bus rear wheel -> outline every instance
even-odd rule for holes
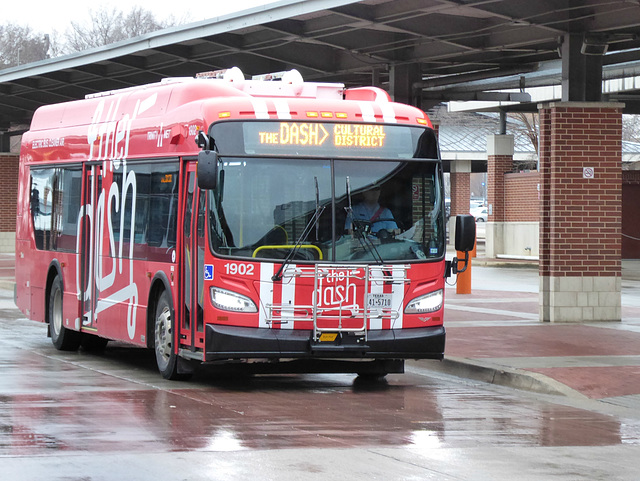
[[[53,344],[58,350],[69,351],[74,351],[79,348],[82,337],[80,332],[68,329],[63,324],[63,285],[60,277],[56,276],[51,286],[49,297],[49,330]]]
[[[157,365],[160,372],[165,379],[174,380],[182,380],[187,379],[191,375],[178,372],[178,357],[174,350],[173,311],[171,300],[168,291],[164,290],[158,299],[155,314],[154,337],[154,347]]]

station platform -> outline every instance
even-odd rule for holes
[[[622,321],[616,322],[558,324],[540,323],[539,318],[539,282],[537,266],[533,263],[476,258],[472,262],[472,294],[457,294],[455,284],[445,288],[445,325],[447,332],[445,358],[442,362],[418,361],[422,367],[466,378],[543,393],[597,399],[627,407],[640,406],[640,261],[623,262],[622,299]],[[14,254],[0,254],[0,289],[13,291],[15,282]]]
[[[596,399],[627,407],[640,406],[640,261],[623,261],[622,300],[622,322],[542,323],[539,319],[539,284],[538,269],[536,263],[516,262],[480,258],[472,260],[472,294],[456,294],[456,286],[447,286],[445,296],[445,324],[447,331],[445,359],[436,369],[460,376],[497,384],[544,393]]]

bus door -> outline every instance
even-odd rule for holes
[[[183,292],[183,315],[180,322],[180,344],[189,347],[194,351],[203,348],[204,342],[203,307],[204,296],[203,285],[205,244],[206,194],[197,187],[196,176],[196,163],[188,163],[186,174],[186,202],[184,202],[183,229],[183,260],[182,264]]]
[[[80,249],[79,268],[81,309],[80,316],[82,324],[80,329],[97,332],[97,325],[95,311],[97,291],[96,284],[96,272],[98,244],[100,242],[97,236],[99,231],[97,227],[98,197],[102,189],[102,165],[84,165],[83,181],[82,218],[78,241]]]

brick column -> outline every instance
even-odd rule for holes
[[[455,237],[455,215],[468,214],[470,209],[470,184],[471,164],[471,160],[452,160],[450,166],[451,205],[449,225],[449,243],[453,246]]]
[[[550,322],[550,286],[551,278],[550,274],[551,230],[551,146],[551,109],[539,107],[539,121],[540,125],[539,140],[539,162],[540,184],[540,206],[539,273],[540,284],[539,299],[539,310],[540,320],[544,322]]]
[[[488,221],[486,227],[486,237],[485,252],[487,257],[492,258],[504,252],[504,227],[506,216],[505,193],[504,189],[505,181],[505,174],[512,171],[513,164],[514,142],[514,135],[488,135],[487,140],[487,187]]]
[[[2,181],[0,184],[0,252],[14,252],[15,248],[16,212],[18,185],[18,177],[19,155],[10,153],[0,153],[0,177]]]
[[[621,154],[622,104],[603,103],[560,102],[540,106],[540,152],[541,198],[540,253],[540,320],[547,322],[621,321]]]
[[[471,161],[467,160],[455,160],[451,162],[450,174],[451,194],[451,216],[462,214],[468,214],[470,209],[470,183]]]

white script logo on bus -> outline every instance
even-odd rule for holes
[[[344,270],[329,270],[326,276],[320,277],[317,292],[317,304],[319,308],[337,308],[359,310],[359,305],[357,302],[357,286],[354,280],[356,279],[355,274],[358,271]]]
[[[125,222],[129,222],[128,231],[134,233],[137,201],[137,179],[134,171],[128,171],[126,160],[128,153],[132,123],[138,115],[154,105],[158,94],[154,94],[143,101],[138,100],[132,113],[120,114],[120,100],[108,102],[104,99],[99,102],[88,130],[87,139],[89,146],[89,160],[103,160],[103,177],[110,171],[122,171],[122,192],[117,183],[111,183],[108,191],[103,187],[96,200],[93,196],[91,201],[81,209],[78,223],[80,227],[82,217],[87,215],[87,222],[93,222],[93,212],[96,211],[96,239],[91,240],[89,264],[96,290],[103,297],[97,302],[93,313],[84,313],[89,323],[93,324],[99,313],[115,305],[127,304],[127,331],[130,339],[134,338],[136,330],[136,308],[139,303],[138,288],[133,278],[134,272],[132,263],[134,242],[129,242],[129,252],[123,252],[124,242]],[[92,286],[86,286],[85,301],[89,301],[94,290]],[[114,233],[114,222],[121,236],[117,245]],[[107,246],[101,240],[105,234],[108,238]],[[115,284],[117,290],[109,292]],[[119,121],[114,120],[121,117]]]

